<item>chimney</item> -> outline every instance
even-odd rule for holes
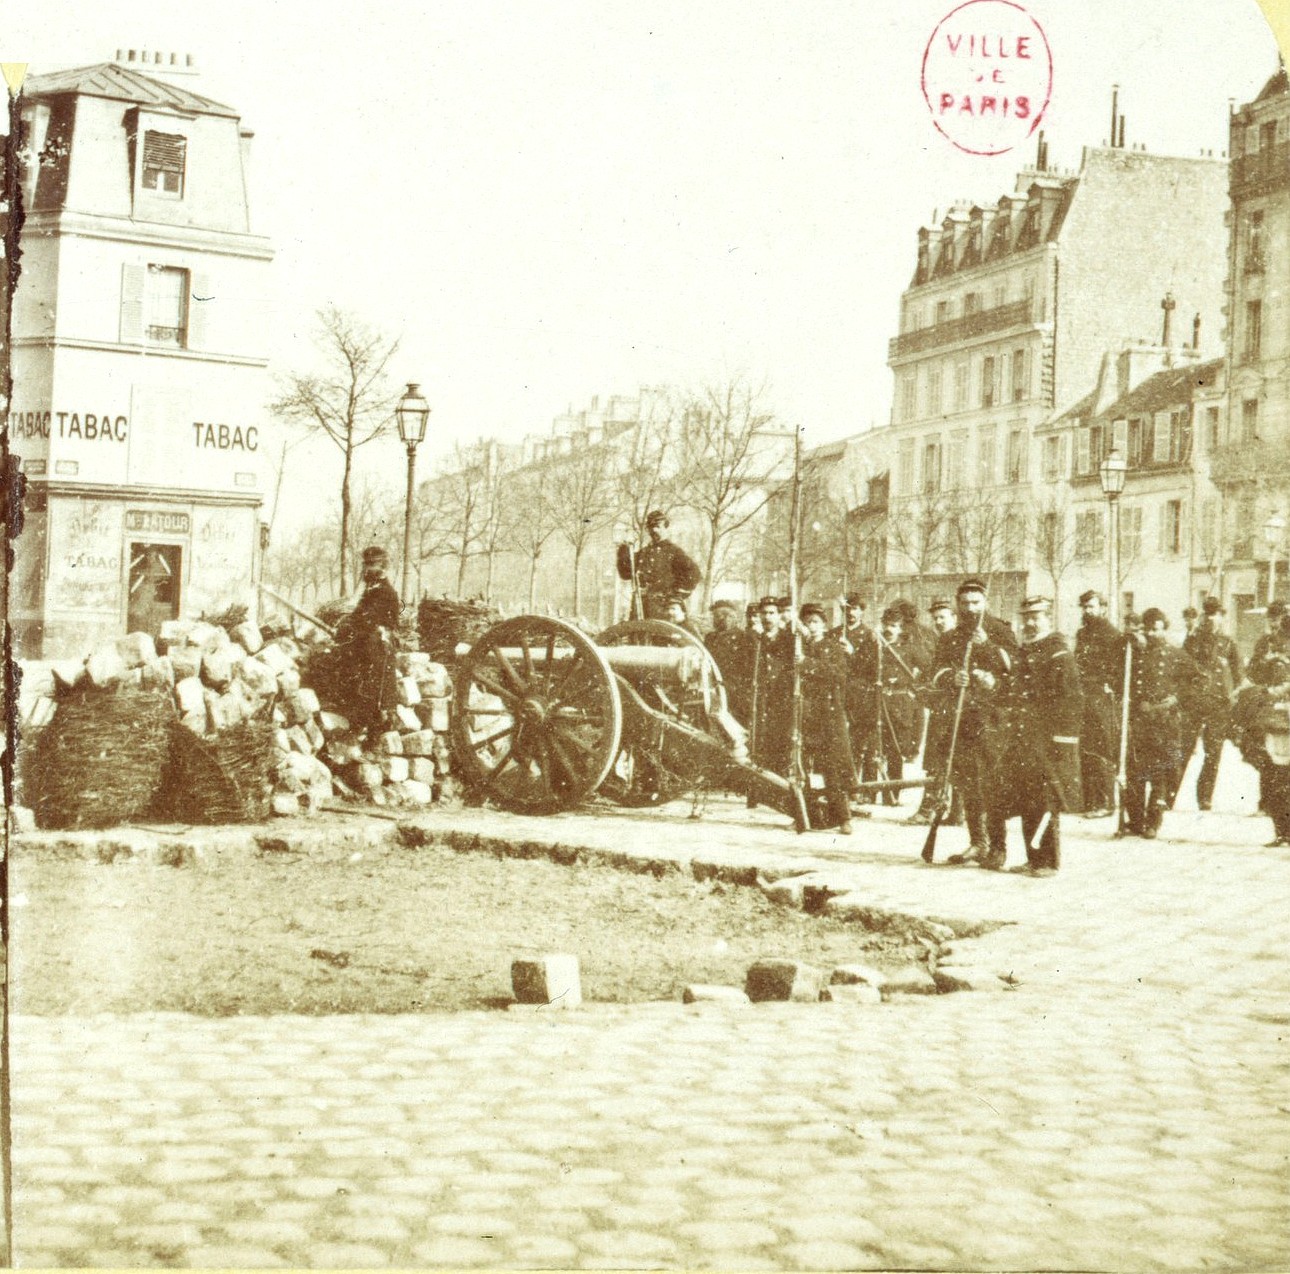
[[[1170,345],[1172,314],[1177,304],[1172,292],[1168,292],[1161,303],[1163,314],[1163,319],[1161,345],[1167,349]]]
[[[1110,148],[1116,148],[1116,142],[1117,130],[1120,118],[1118,112],[1118,84],[1113,84],[1112,90],[1110,141]]]
[[[142,70],[151,77],[166,80],[185,79],[195,77],[199,74],[194,57],[191,53],[150,51],[132,48],[117,48],[115,60],[116,64]]]
[[[1200,339],[1201,317],[1198,311],[1193,318],[1192,331],[1192,346],[1193,350],[1199,351],[1200,347]]]
[[[1125,117],[1122,113],[1119,117],[1119,127],[1117,148],[1124,149],[1125,145]]]

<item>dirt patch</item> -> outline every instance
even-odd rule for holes
[[[102,863],[51,861],[20,854],[11,865],[12,913],[14,1011],[33,1015],[178,1011],[215,1015],[275,1013],[404,1012],[472,1009],[509,1002],[511,959],[558,950],[579,955],[585,999],[624,1002],[677,998],[686,982],[742,984],[747,966],[758,958],[791,958],[823,966],[862,962],[893,969],[924,958],[926,949],[908,932],[871,933],[852,923],[796,912],[770,902],[755,888],[673,874],[657,878],[608,868],[429,847],[369,851],[346,858],[274,852],[176,867],[136,861]]]

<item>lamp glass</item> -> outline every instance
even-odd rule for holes
[[[400,436],[405,445],[413,446],[421,443],[424,439],[430,408],[417,383],[408,383],[407,390],[395,410]]]
[[[1287,523],[1285,518],[1278,514],[1272,514],[1264,524],[1263,531],[1265,539],[1269,546],[1274,547],[1279,544],[1285,531]]]
[[[1121,494],[1125,486],[1127,462],[1118,449],[1113,449],[1102,461],[1099,471],[1102,490],[1104,495],[1109,497]]]

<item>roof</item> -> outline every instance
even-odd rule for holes
[[[171,83],[145,75],[129,67],[109,62],[32,76],[24,84],[24,97],[34,98],[65,94],[78,94],[152,106],[167,107],[184,112],[239,118],[238,111]]]
[[[1135,415],[1145,415],[1190,401],[1194,390],[1214,385],[1223,365],[1223,358],[1215,358],[1203,363],[1169,369],[1153,374],[1111,404],[1100,416],[1119,418]]]
[[[1283,61],[1275,73],[1267,82],[1256,98],[1255,102],[1261,102],[1273,97],[1290,94],[1290,81]]]

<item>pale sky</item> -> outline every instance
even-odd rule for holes
[[[914,263],[917,228],[959,198],[995,202],[1034,155],[1033,145],[991,159],[957,152],[934,128],[918,84],[925,43],[955,0],[685,0],[678,2],[499,0],[493,3],[388,0],[380,5],[224,0],[206,5],[42,0],[6,12],[0,60],[29,62],[33,72],[111,59],[119,46],[194,53],[203,73],[190,87],[236,107],[253,132],[252,226],[278,249],[264,347],[277,370],[305,359],[312,311],[332,301],[403,337],[395,377],[420,381],[433,409],[421,473],[456,441],[546,431],[556,413],[648,383],[697,384],[741,371],[769,382],[780,417],[803,424],[812,444],[857,432],[887,417],[891,390],[885,352]],[[1118,81],[1129,143],[1183,156],[1226,150],[1228,99],[1249,100],[1276,68],[1276,44],[1254,0],[1025,0],[1052,47],[1055,86],[1044,124],[1054,166],[1077,167],[1081,147],[1107,138],[1111,84]],[[401,481],[402,449],[381,444],[366,460]]]

